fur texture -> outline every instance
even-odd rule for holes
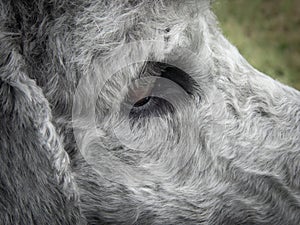
[[[251,67],[235,48],[227,41],[219,30],[208,0],[157,0],[116,1],[102,0],[56,0],[12,1],[0,0],[0,224],[39,224],[223,224],[300,224],[300,92],[275,81]],[[157,91],[168,101],[132,114],[130,110],[123,110],[124,99],[136,80],[156,83],[161,71],[167,71],[169,78],[161,81],[177,90],[171,96],[164,88]],[[180,69],[175,70],[161,69],[162,62]]]

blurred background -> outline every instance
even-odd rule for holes
[[[300,0],[215,0],[213,7],[214,11],[218,17],[220,25],[223,30],[224,35],[238,48],[241,53],[254,67],[263,72],[284,83],[294,87],[300,91]]]

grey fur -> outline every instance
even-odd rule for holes
[[[0,127],[0,224],[172,224],[300,224],[300,92],[277,82],[254,69],[224,37],[219,30],[215,17],[210,9],[210,2],[205,0],[171,1],[164,0],[154,1],[147,0],[101,1],[86,0],[68,1],[43,1],[1,0],[0,5]],[[131,127],[126,125],[129,119],[120,112],[120,104],[133,79],[138,78],[143,68],[152,69],[148,61],[167,62],[183,69],[197,84],[190,99],[184,101],[174,100],[175,113],[168,113],[144,119]],[[127,66],[112,73],[122,63]],[[134,57],[141,60],[137,63],[131,63]],[[141,43],[125,49],[130,43]]]

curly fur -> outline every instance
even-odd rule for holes
[[[208,0],[169,1],[131,0],[118,1],[98,0],[78,0],[74,1],[60,0],[9,1],[1,0],[0,5],[0,86],[0,224],[73,224],[296,224],[300,224],[300,93],[270,78],[254,69],[224,37],[219,29]],[[176,112],[162,114],[158,117],[150,117],[127,127],[128,118],[120,113],[120,104],[133,79],[139,78],[142,70],[151,73],[156,70],[150,62],[168,62],[181,67],[197,84],[190,99],[173,102]],[[133,58],[139,59],[131,64]],[[91,114],[96,120],[90,120]]]

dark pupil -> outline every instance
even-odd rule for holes
[[[140,107],[148,103],[151,97],[152,96],[148,96],[148,97],[143,98],[136,102],[133,106],[136,107]]]

